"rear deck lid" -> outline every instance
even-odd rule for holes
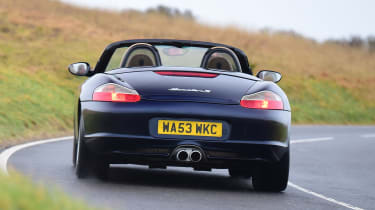
[[[141,95],[143,100],[174,101],[188,101],[214,103],[229,104],[239,104],[240,100],[247,91],[256,81],[246,78],[225,74],[219,72],[195,71],[181,71],[159,70],[150,70],[146,71],[134,71],[127,73],[114,74],[114,76],[130,85]]]

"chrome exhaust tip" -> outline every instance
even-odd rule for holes
[[[190,154],[190,155],[189,159],[193,162],[197,162],[201,161],[202,157],[202,153],[201,152],[197,150],[193,150]]]
[[[188,161],[189,155],[187,151],[185,150],[181,150],[179,151],[178,151],[176,155],[176,159],[180,161]]]

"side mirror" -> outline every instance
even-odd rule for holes
[[[89,64],[85,62],[77,62],[79,63],[74,63],[69,65],[68,69],[71,74],[79,76],[87,76],[89,74],[90,70],[91,69]]]
[[[282,77],[281,73],[275,71],[269,70],[262,70],[258,72],[256,76],[261,79],[265,81],[270,81],[276,83],[280,81]]]

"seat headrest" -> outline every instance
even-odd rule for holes
[[[235,71],[242,72],[241,67],[238,58],[234,52],[228,48],[224,47],[213,47],[207,51],[203,57],[201,65],[202,68],[210,69],[214,69],[231,71]]]
[[[133,56],[132,56],[126,64],[125,67],[131,67],[148,66],[153,66],[155,65],[152,58],[148,55],[142,54],[138,54]]]
[[[121,67],[130,67],[151,66],[161,66],[161,61],[160,56],[156,48],[153,46],[149,44],[145,43],[138,43],[129,47],[123,57],[121,63]]]
[[[211,56],[208,60],[206,67],[208,69],[214,69],[227,70],[232,71],[232,67],[227,59],[223,57],[217,57]]]

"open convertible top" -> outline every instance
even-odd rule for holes
[[[186,47],[184,46],[199,47],[211,48],[214,47],[223,47],[228,48],[234,52],[238,58],[241,68],[244,73],[252,74],[252,70],[249,65],[248,59],[245,53],[241,50],[232,46],[217,43],[197,41],[187,40],[163,39],[134,39],[132,40],[127,40],[115,42],[107,46],[99,59],[95,68],[95,73],[104,72],[107,65],[112,56],[116,49],[123,47],[128,47],[134,44],[139,43],[145,43],[153,45],[168,45],[178,47]]]

